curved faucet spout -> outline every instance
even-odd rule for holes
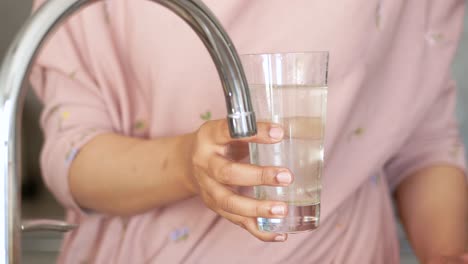
[[[21,202],[19,189],[20,183],[20,158],[19,137],[21,130],[20,120],[27,86],[24,85],[32,64],[43,43],[50,34],[69,17],[89,4],[99,2],[99,0],[49,0],[31,16],[13,42],[4,59],[0,72],[0,190],[5,190],[0,192],[0,263],[20,263]],[[217,68],[224,91],[228,116],[227,117],[231,136],[235,138],[252,136],[256,134],[256,125],[246,79],[237,53],[230,39],[216,18],[200,0],[149,0],[165,7],[172,11],[189,24],[206,46]]]

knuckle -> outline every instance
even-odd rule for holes
[[[209,129],[210,125],[211,127],[213,123],[213,121],[209,120],[211,121],[207,121],[202,124],[199,129],[199,132],[203,133],[204,132],[208,129]]]
[[[234,178],[233,171],[234,164],[230,162],[228,162],[222,166],[219,173],[219,179],[221,183],[229,184],[233,182]]]
[[[204,176],[207,172],[205,168],[206,168],[206,162],[202,161],[205,160],[199,156],[192,156],[191,159],[192,164],[191,164],[193,175],[197,177],[195,178],[200,178],[200,176]]]
[[[212,134],[213,128],[215,124],[215,121],[205,121],[198,129],[196,135],[196,140],[198,143],[201,142],[208,140],[209,140],[213,137],[209,136]]]
[[[226,120],[220,120],[218,124],[219,133],[222,137],[224,139],[231,139],[231,135],[230,137],[228,122],[227,124]]]
[[[201,158],[197,154],[196,152],[193,156],[192,154],[191,161],[193,166],[196,167],[201,165]]]
[[[233,212],[233,211],[235,207],[235,196],[233,195],[229,195],[222,199],[221,200],[219,206],[222,209],[228,212]]]
[[[261,168],[257,170],[257,176],[256,174],[257,182],[261,184],[265,184],[269,183],[269,177],[268,169],[266,168]]]
[[[204,153],[206,151],[202,151],[204,150],[204,147],[205,143],[204,145],[201,139],[200,141],[200,137],[202,136],[197,135],[195,140],[191,149],[191,161],[196,164],[197,163],[201,160],[203,159]]]
[[[228,128],[228,123],[224,120],[220,120],[218,123],[218,129],[223,132],[224,132],[228,131],[229,127]]]
[[[207,126],[206,123],[205,123],[200,126],[195,134],[195,142],[196,144],[203,140],[204,136],[203,136],[205,133],[207,129],[206,126]]]
[[[217,151],[221,156],[225,157],[229,157],[230,151],[229,146],[220,146],[217,150]]]
[[[208,158],[207,167],[207,171],[209,172],[210,176],[215,178],[217,177],[213,177],[217,175],[216,172],[215,168],[216,166],[215,167],[216,162],[215,161],[215,157],[213,155]]]

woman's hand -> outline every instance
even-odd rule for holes
[[[226,120],[207,121],[193,136],[191,165],[194,185],[205,204],[215,212],[232,222],[244,228],[257,238],[263,241],[285,241],[287,237],[283,234],[265,233],[258,230],[255,217],[276,218],[283,218],[287,213],[287,207],[284,202],[272,201],[261,201],[239,195],[233,191],[233,186],[255,186],[259,185],[280,186],[288,186],[292,181],[292,176],[288,169],[276,167],[262,167],[249,164],[238,163],[229,158],[229,145],[237,141],[267,144],[277,143],[283,139],[283,129],[277,124],[257,122],[258,134],[252,137],[240,139],[232,139],[229,134],[228,126]]]

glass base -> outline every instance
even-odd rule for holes
[[[316,229],[319,225],[320,213],[320,203],[316,204],[304,206],[288,205],[288,215],[284,218],[257,218],[257,223],[259,230],[264,232],[283,233],[297,233],[309,231]]]

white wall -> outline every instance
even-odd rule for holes
[[[18,29],[25,19],[28,17],[32,0],[1,0],[0,3],[0,58],[2,58],[11,40]]]
[[[467,9],[465,14],[464,29],[464,33],[460,43],[458,52],[453,65],[453,73],[458,85],[457,111],[457,115],[459,120],[465,144],[468,149],[468,11]]]

